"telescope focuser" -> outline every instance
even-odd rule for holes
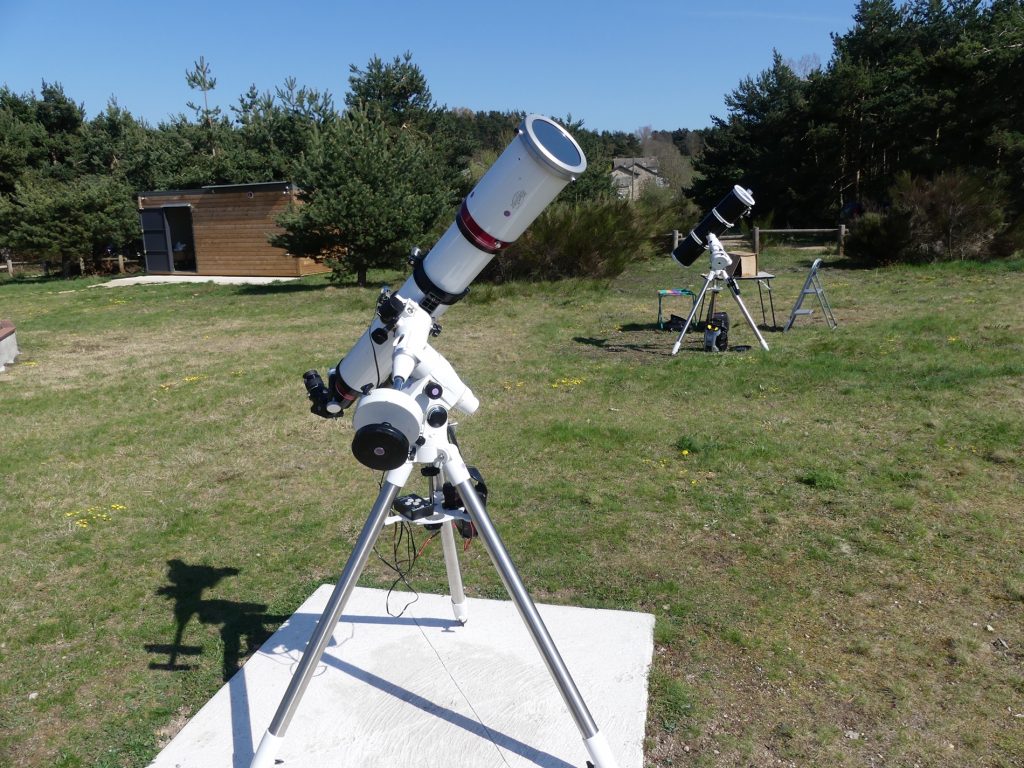
[[[311,413],[326,418],[336,418],[340,416],[343,410],[343,406],[331,396],[331,391],[334,391],[337,377],[336,369],[331,369],[329,376],[330,388],[326,386],[321,376],[317,370],[309,370],[303,376],[305,386],[312,405],[310,409]]]

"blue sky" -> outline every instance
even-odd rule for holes
[[[707,127],[712,115],[725,116],[723,97],[747,77],[769,67],[773,48],[794,62],[813,55],[826,65],[832,52],[830,33],[849,30],[857,0],[819,0],[815,2],[735,0],[729,3],[595,0],[587,3],[523,0],[515,2],[378,0],[323,2],[275,0],[138,3],[0,0],[0,81],[17,92],[38,91],[42,80],[59,83],[93,117],[114,94],[121,106],[154,125],[183,110],[191,97],[184,74],[202,54],[218,79],[213,99],[226,111],[251,84],[269,91],[292,75],[302,85],[329,90],[340,105],[348,86],[349,64],[364,67],[373,54],[389,60],[409,49],[424,72],[437,103],[476,110],[518,110],[581,118],[589,129],[633,131],[645,125],[664,130]]]

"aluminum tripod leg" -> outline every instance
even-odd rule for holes
[[[757,338],[761,347],[766,351],[770,351],[767,344],[742,300],[740,296],[739,288],[734,278],[728,278],[727,283],[737,304],[751,329]]]
[[[262,739],[251,764],[251,768],[272,768],[282,740],[300,701],[325,651],[329,641],[378,537],[394,501],[404,482],[395,484],[393,475],[401,475],[401,469],[389,473],[345,567],[302,657],[268,730]],[[409,469],[404,468],[405,479]]]
[[[454,618],[464,625],[468,619],[468,612],[459,563],[452,521],[448,519],[441,524],[440,535]],[[443,495],[439,487],[438,475],[428,474],[430,500],[434,503],[435,513],[443,502]]]
[[[690,326],[694,317],[701,306],[705,296],[714,278],[713,271],[704,277],[705,283],[701,291],[696,299],[682,330],[678,338],[672,348],[671,355],[674,356],[678,353],[686,333]]]
[[[453,611],[456,620],[464,625],[468,620],[468,613],[459,564],[456,544],[452,528],[452,524],[450,520],[442,524],[440,533]]]
[[[452,474],[466,478],[456,484],[465,508],[470,515],[507,591],[520,614],[582,736],[595,768],[617,768],[618,764],[612,753],[604,736],[599,730],[556,647],[485,509],[483,504],[465,470],[465,463],[459,458],[451,460],[461,464],[463,472]]]

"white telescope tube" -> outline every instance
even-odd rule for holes
[[[520,125],[516,136],[463,202],[455,221],[424,258],[416,262],[414,271],[397,293],[401,298],[414,300],[434,319],[463,297],[469,286],[495,254],[519,237],[565,186],[585,171],[587,163],[583,150],[564,128],[549,118],[538,115],[528,115]],[[331,396],[344,407],[351,405],[368,385],[376,387],[391,374],[392,360],[389,348],[373,343],[370,333],[384,324],[377,318],[338,365]]]

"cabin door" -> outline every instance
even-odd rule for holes
[[[194,273],[197,267],[192,225],[192,213],[191,206],[184,204],[166,206],[156,209],[148,209],[140,211],[140,219],[142,227],[147,272],[160,273],[185,272]]]
[[[197,266],[192,224],[192,210],[190,205],[180,205],[178,206],[166,206],[162,209],[166,220],[171,247],[171,257],[174,272],[196,272]]]
[[[163,209],[140,210],[140,219],[142,227],[146,269],[147,272],[168,273],[172,271],[171,252]]]

